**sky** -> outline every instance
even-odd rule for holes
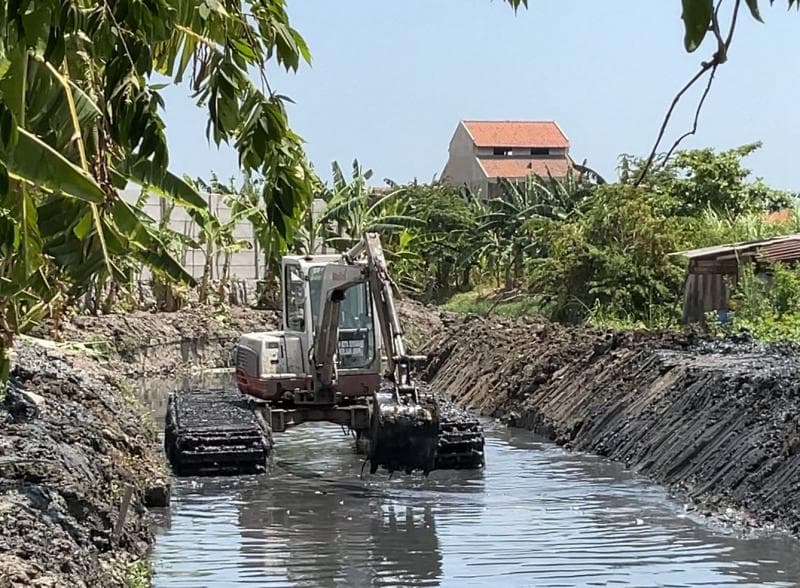
[[[646,155],[651,149],[669,102],[713,50],[708,42],[694,55],[684,53],[680,0],[530,0],[530,9],[516,14],[501,0],[287,0],[292,23],[307,40],[314,58],[296,74],[270,72],[273,89],[294,99],[289,111],[291,126],[305,139],[308,156],[323,180],[330,177],[330,163],[335,160],[347,169],[355,158],[375,173],[373,184],[388,178],[398,182],[429,181],[441,173],[447,159],[449,141],[461,119],[511,119],[556,120],[570,139],[573,158],[594,168],[608,179],[615,178],[619,154]],[[754,174],[776,188],[800,191],[800,108],[796,107],[800,78],[800,62],[794,58],[800,45],[800,12],[787,12],[783,0],[770,7],[762,0],[763,25],[746,16],[740,22],[727,65],[721,66],[703,112],[697,136],[683,143],[686,148],[709,147],[724,149],[762,140],[764,147],[745,161]],[[212,170],[222,177],[239,176],[236,155],[231,149],[218,150],[205,139],[205,113],[194,107],[185,86],[164,91],[172,171],[207,178]],[[689,95],[675,116],[667,136],[668,143],[690,128],[699,92]]]

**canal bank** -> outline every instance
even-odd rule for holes
[[[746,340],[709,340],[690,334],[643,332],[613,332],[567,327],[539,320],[495,321],[441,315],[442,326],[425,349],[433,355],[426,376],[433,386],[483,414],[499,418],[512,425],[527,428],[573,450],[591,452],[625,465],[636,473],[665,485],[673,494],[689,499],[702,514],[713,515],[735,525],[781,529],[800,536],[800,416],[800,348],[790,344],[759,344]]]
[[[16,341],[14,365],[0,408],[0,587],[31,586],[50,587],[73,586],[139,586],[147,582],[148,566],[146,559],[153,540],[147,516],[147,507],[165,505],[168,499],[168,474],[160,458],[155,428],[147,421],[128,383],[100,365],[83,350],[66,351],[45,342]]]
[[[797,535],[800,516],[793,500],[798,489],[798,363],[793,346],[762,346],[747,342],[711,342],[690,335],[647,333],[612,333],[564,327],[540,321],[491,321],[456,317],[414,304],[403,304],[400,312],[413,347],[433,354],[427,373],[434,386],[483,413],[535,431],[569,448],[606,456],[694,501],[701,513],[721,514],[731,522],[785,528]],[[171,380],[197,369],[219,367],[227,363],[231,346],[241,332],[275,328],[277,314],[235,308],[230,315],[198,309],[171,314],[135,314],[100,317],[76,317],[60,326],[60,339],[85,341],[99,356],[21,342],[14,379],[0,407],[0,477],[3,535],[0,586],[15,585],[7,578],[43,578],[43,585],[123,585],[154,541],[147,524],[147,503],[157,504],[160,484],[147,485],[145,481],[165,479],[154,426],[131,401],[132,381],[143,377]],[[127,518],[117,538],[113,537],[124,489],[133,487]],[[39,335],[51,334],[46,324]]]
[[[275,327],[276,313],[234,308],[229,314],[201,308],[174,313],[152,314],[143,312],[95,317],[76,316],[54,328],[52,324],[43,324],[35,333],[39,338],[19,338],[14,349],[14,365],[8,386],[0,400],[0,588],[19,586],[145,586],[150,583],[147,556],[154,542],[148,508],[165,506],[169,499],[169,473],[163,459],[157,435],[162,427],[138,401],[134,392],[141,378],[175,377],[202,369],[226,365],[232,345],[241,332]],[[56,344],[51,339],[81,344]]]

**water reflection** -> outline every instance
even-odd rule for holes
[[[659,488],[593,456],[566,453],[523,432],[490,427],[485,472],[434,472],[428,479],[372,477],[360,480],[361,458],[354,454],[352,442],[335,427],[311,424],[276,436],[276,452],[270,474],[258,477],[175,481],[174,500],[154,552],[155,586],[452,586],[749,586],[795,586],[800,574],[800,548],[797,541],[779,537],[743,539],[694,522]]]
[[[351,488],[340,492],[333,486],[321,485],[322,490],[298,491],[288,488],[269,491],[256,487],[240,492],[239,523],[241,537],[240,554],[252,579],[266,576],[283,577],[289,585],[306,587],[399,585],[437,585],[442,573],[442,559],[437,539],[434,511],[430,504],[405,506],[366,491],[363,500],[354,495]]]

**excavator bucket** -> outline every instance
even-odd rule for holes
[[[390,472],[397,471],[411,472],[420,471],[427,475],[431,470],[479,469],[485,466],[484,449],[484,433],[480,421],[450,400],[421,390],[418,394],[419,403],[411,401],[403,402],[398,400],[391,382],[385,382],[380,391],[375,395],[370,434],[370,447],[369,456],[372,474],[382,467]]]
[[[399,401],[391,388],[384,387],[374,395],[370,439],[370,448],[368,453],[372,474],[382,467],[390,472],[401,471],[408,473],[421,470],[426,475],[435,468],[437,447],[439,442],[439,427],[435,412],[424,406],[413,402],[403,403]]]

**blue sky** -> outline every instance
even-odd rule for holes
[[[290,108],[291,123],[307,142],[308,155],[323,179],[329,176],[330,161],[337,160],[347,167],[356,157],[380,179],[428,181],[444,167],[450,137],[460,119],[556,119],[570,138],[572,155],[613,179],[619,153],[648,153],[670,100],[712,50],[710,44],[691,56],[683,52],[679,0],[530,0],[531,8],[516,15],[501,0],[287,0],[293,24],[307,38],[314,62],[295,75],[273,74],[273,86],[296,101]],[[783,0],[771,8],[762,0],[765,26],[747,17],[741,21],[728,63],[721,68],[703,115],[698,135],[684,146],[726,148],[761,140],[765,146],[746,161],[755,174],[776,187],[800,191],[800,110],[797,106],[800,64],[794,57],[800,44],[800,14],[786,12]],[[207,145],[203,112],[193,108],[184,88],[165,90],[167,127],[173,171],[207,177],[212,169],[224,177],[238,174],[235,154]],[[698,93],[690,97],[675,119],[667,138],[673,138],[689,128]]]

